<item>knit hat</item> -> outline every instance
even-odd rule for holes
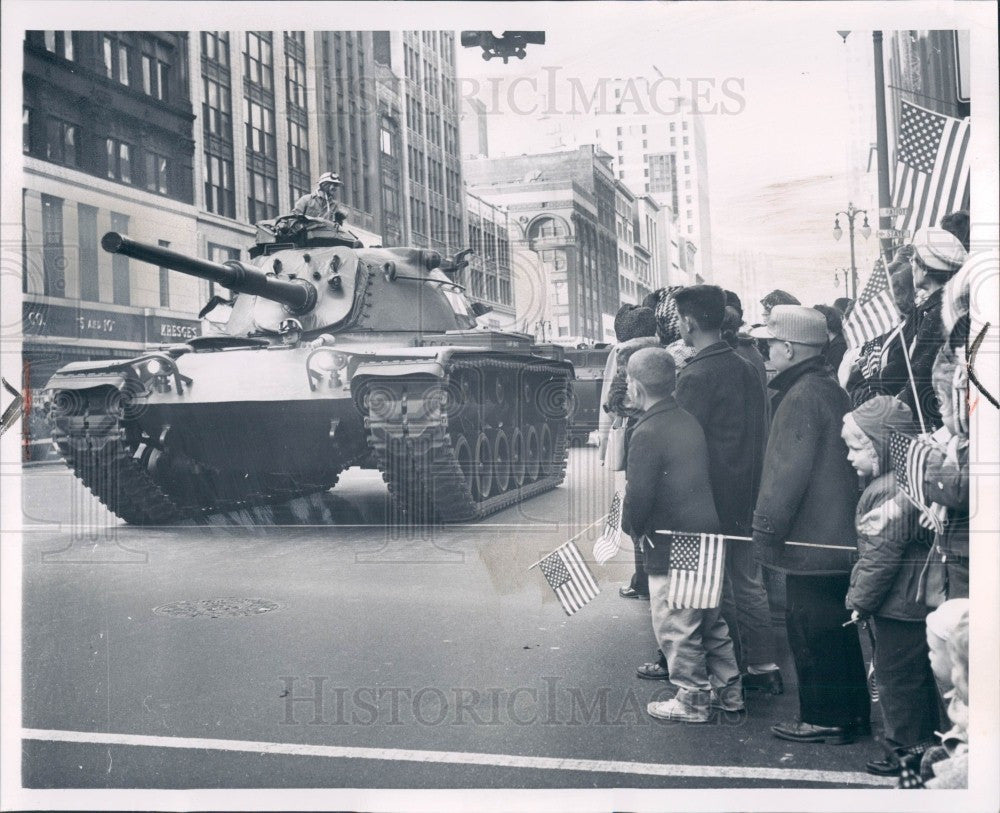
[[[664,345],[668,345],[680,339],[679,324],[679,316],[673,294],[684,286],[672,286],[661,288],[649,295],[646,301],[652,301],[655,296],[655,312],[658,333]]]
[[[888,472],[891,468],[889,445],[890,436],[893,431],[903,434],[914,434],[913,416],[908,406],[893,396],[876,396],[865,402],[844,417],[845,424],[852,422],[872,443],[878,465],[877,472]]]
[[[966,261],[967,253],[963,245],[952,233],[940,228],[925,227],[918,230],[913,238],[914,254],[928,269],[936,271],[955,272]]]
[[[655,335],[657,323],[653,310],[647,307],[626,304],[621,306],[615,317],[614,326],[617,342],[624,342],[635,338]]]

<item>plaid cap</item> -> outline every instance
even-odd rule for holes
[[[680,339],[679,324],[679,315],[673,294],[684,286],[670,286],[656,290],[651,296],[656,296],[656,304],[654,309],[659,333],[664,344],[670,344]]]

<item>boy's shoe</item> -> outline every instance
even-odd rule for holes
[[[643,600],[649,600],[650,598],[649,593],[642,593],[634,589],[634,588],[628,585],[619,588],[619,595],[624,598]]]
[[[650,702],[647,706],[647,713],[651,716],[658,719],[678,721],[693,723],[708,723],[711,719],[711,708],[695,708],[684,704],[675,697],[665,701]]]
[[[854,741],[854,730],[839,726],[819,726],[801,722],[780,723],[771,727],[772,733],[778,738],[792,741],[814,743],[812,742],[828,743],[839,745],[848,744]]]
[[[746,709],[742,690],[737,690],[736,687],[727,687],[721,691],[715,690],[712,691],[710,704],[711,708],[721,710],[727,712],[744,712]]]

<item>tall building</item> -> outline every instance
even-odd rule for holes
[[[707,147],[702,116],[693,114],[690,101],[681,98],[676,100],[675,112],[668,116],[621,112],[624,83],[617,81],[611,84],[619,112],[609,118],[609,124],[595,129],[591,134],[604,150],[613,156],[616,177],[624,182],[637,194],[649,194],[662,204],[670,206],[676,214],[681,237],[696,247],[694,273],[709,281],[712,275],[712,241],[708,173]]]
[[[402,240],[407,244],[432,248],[451,255],[465,246],[464,212],[465,208],[459,135],[459,113],[455,59],[455,36],[451,31],[379,31],[372,34],[375,59],[378,71],[377,110],[382,122],[393,128],[380,134],[380,145],[396,137],[399,150],[393,165],[401,171]],[[383,188],[388,177],[383,173]]]
[[[72,361],[132,356],[148,342],[181,340],[198,334],[197,312],[203,300],[200,281],[99,250],[100,235],[112,230],[185,252],[197,252],[195,191],[193,187],[194,117],[189,90],[189,41],[186,33],[156,32],[29,31],[24,40],[23,160],[25,184],[22,191],[23,335],[24,386],[32,405],[26,423],[26,455],[35,458],[48,451],[47,430],[35,396],[57,367]]]
[[[617,243],[619,301],[623,304],[639,304],[649,291],[640,281],[637,271],[638,258],[636,254],[637,235],[635,233],[636,198],[625,184],[619,181],[615,185],[615,224]],[[645,264],[648,271],[648,252],[640,250],[640,254],[645,254]]]
[[[133,356],[147,344],[192,337],[201,332],[197,312],[214,292],[211,283],[100,251],[99,238],[107,230],[126,232],[133,238],[213,260],[244,259],[255,234],[252,223],[290,211],[297,199],[311,190],[322,171],[339,172],[347,225],[367,245],[415,244],[453,253],[466,245],[465,206],[459,148],[454,35],[450,32],[253,31],[151,32],[32,31],[25,36],[23,135],[25,182],[23,201],[25,376],[29,392],[40,387],[66,361]],[[36,436],[45,427],[35,409],[28,420]]]
[[[519,328],[544,340],[577,341],[614,339],[613,320],[619,305],[615,180],[610,167],[610,156],[590,145],[570,151],[466,161],[463,169],[471,192],[507,207],[510,216],[514,297]]]
[[[487,117],[487,109],[485,103],[474,97],[464,97],[461,103],[460,132],[463,158],[470,158],[489,157],[489,151]]]
[[[482,197],[466,191],[466,214],[468,225],[468,235],[467,246],[473,250],[463,281],[471,298],[491,306],[494,310],[480,318],[480,324],[496,329],[516,327],[511,259],[510,218],[506,208],[489,202]]]

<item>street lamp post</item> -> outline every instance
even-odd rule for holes
[[[860,230],[862,235],[866,239],[870,236],[871,230],[868,220],[868,214],[867,210],[855,208],[850,202],[846,211],[840,211],[835,214],[835,225],[833,233],[835,239],[839,240],[843,233],[839,223],[839,216],[843,215],[848,219],[849,231],[851,267],[850,268],[851,298],[856,300],[858,292],[857,287],[857,273],[855,255],[854,221],[858,214],[864,214],[864,221]]]

